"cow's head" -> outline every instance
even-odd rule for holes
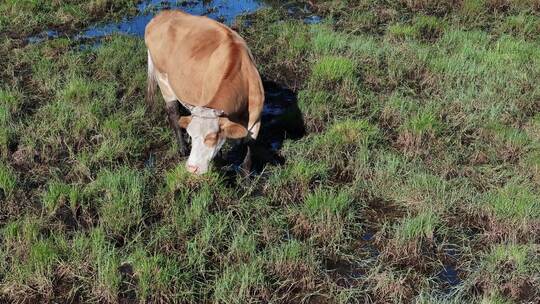
[[[191,109],[191,116],[184,116],[179,119],[179,123],[180,127],[186,129],[191,138],[191,151],[188,159],[186,165],[188,171],[195,174],[202,174],[207,172],[209,167],[210,162],[221,148],[227,138],[239,139],[247,136],[248,132],[245,127],[237,123],[232,122],[226,117],[221,116],[223,112],[211,109],[199,107]]]

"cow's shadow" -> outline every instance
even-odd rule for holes
[[[302,138],[305,134],[305,128],[302,114],[298,106],[297,94],[290,89],[280,85],[272,81],[263,81],[265,92],[265,102],[262,116],[261,127],[257,141],[251,145],[252,163],[252,173],[259,174],[268,164],[275,165],[284,165],[285,159],[279,154],[285,139],[289,139],[296,140]],[[246,154],[247,147],[244,145],[237,144],[232,146],[229,150],[224,152],[221,158],[216,160],[216,165],[222,169],[228,168],[229,174],[238,170]]]

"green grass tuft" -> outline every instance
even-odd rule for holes
[[[260,262],[255,260],[246,264],[241,264],[238,266],[226,267],[224,271],[218,278],[215,286],[214,295],[215,301],[225,303],[244,303],[250,299],[252,295],[258,292],[263,288],[265,280],[262,270],[262,266]]]
[[[487,258],[488,268],[494,271],[501,268],[501,266],[510,264],[513,269],[519,274],[524,274],[537,271],[540,264],[532,258],[535,254],[534,248],[527,245],[501,245],[493,247]]]
[[[343,214],[351,203],[351,198],[347,192],[343,191],[336,193],[330,190],[317,189],[315,192],[307,196],[304,202],[303,208],[303,212],[310,218],[317,218],[324,215],[328,214],[335,215],[339,215]]]
[[[17,183],[17,178],[14,172],[11,168],[6,165],[2,163],[0,163],[0,190],[2,190],[3,191],[5,195],[9,196],[10,195],[15,191]]]
[[[494,190],[487,195],[486,201],[497,217],[503,219],[509,219],[514,221],[533,220],[540,218],[540,199],[536,192],[532,190],[530,186],[518,180],[512,180],[500,189]]]
[[[372,125],[366,120],[359,120],[355,121],[351,120],[345,120],[333,124],[327,132],[325,132],[321,138],[321,145],[336,148],[338,147],[343,148],[349,146],[357,146],[370,145],[375,143],[379,134],[379,131],[377,127]]]
[[[180,263],[161,254],[157,254],[149,256],[145,249],[139,248],[129,256],[130,263],[126,266],[131,266],[137,283],[136,288],[137,295],[140,301],[156,300],[156,301],[168,299],[172,296],[175,299],[186,299],[190,298],[190,294],[185,292],[182,287],[190,287],[181,284],[189,284],[189,272],[182,271]]]
[[[69,185],[59,182],[52,182],[48,184],[48,189],[44,193],[42,201],[44,207],[46,211],[50,214],[54,213],[60,206],[65,205],[69,207],[73,210],[81,203],[82,195],[81,191],[78,187],[73,185]]]
[[[336,33],[325,26],[321,25],[322,26],[315,26],[310,28],[313,39],[312,37],[313,50],[319,54],[334,54],[342,52],[348,45],[348,37],[345,35]]]
[[[419,240],[426,239],[432,240],[434,236],[436,230],[440,224],[440,219],[434,212],[430,211],[426,211],[417,215],[417,216],[405,218],[396,228],[397,239],[403,242],[411,241],[415,241]]]
[[[345,57],[333,56],[324,56],[314,65],[313,69],[312,80],[318,83],[337,82],[347,80],[351,80],[355,77],[356,73],[356,63],[353,61]]]
[[[129,232],[130,229],[140,224],[143,218],[143,206],[144,200],[145,178],[139,172],[129,168],[124,167],[114,171],[106,170],[99,173],[96,180],[88,190],[96,199],[99,204],[99,210],[100,222],[106,231],[116,235],[123,235]]]
[[[415,135],[421,136],[425,134],[430,134],[437,133],[439,128],[440,124],[435,114],[428,110],[424,110],[412,117],[407,121],[405,123],[405,129],[409,131]]]

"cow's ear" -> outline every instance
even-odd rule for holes
[[[189,124],[191,123],[192,117],[193,116],[182,116],[178,121],[180,128],[186,129]]]
[[[228,118],[224,117],[220,117],[219,120],[220,125],[220,129],[222,133],[226,138],[237,139],[243,138],[247,136],[248,135],[248,131],[245,127],[240,124],[230,121]]]

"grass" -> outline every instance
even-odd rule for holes
[[[106,170],[99,173],[95,181],[89,188],[90,195],[96,198],[93,201],[98,203],[100,222],[101,226],[110,234],[123,236],[129,233],[130,228],[135,227],[142,221],[143,214],[144,188],[145,181],[139,172],[126,168],[121,168],[115,171]]]
[[[263,77],[294,89],[308,134],[298,139],[287,138],[278,152],[283,163],[266,165],[260,174],[250,178],[229,175],[217,167],[205,176],[191,176],[184,168],[185,159],[179,157],[163,110],[149,110],[144,103],[146,50],[141,38],[116,35],[105,38],[97,48],[80,48],[79,43],[63,37],[28,45],[24,38],[52,27],[68,34],[85,25],[113,20],[135,11],[134,1],[9,1],[0,3],[0,26],[7,34],[0,45],[0,129],[0,302],[352,303],[535,303],[540,298],[537,261],[540,230],[540,120],[539,116],[540,42],[538,32],[540,6],[533,0],[489,0],[317,1],[317,12],[324,18],[320,24],[307,25],[278,6],[263,9],[239,22],[239,30],[250,45]]]
[[[320,59],[313,68],[313,81],[319,83],[336,82],[350,79],[354,77],[355,73],[355,63],[347,58],[335,56],[328,56]]]
[[[413,217],[405,218],[396,229],[396,234],[397,239],[403,242],[412,240],[433,239],[434,235],[435,229],[439,223],[438,217],[432,212],[425,212]]]
[[[0,164],[0,188],[3,192],[3,196],[8,196],[12,194],[15,189],[16,184],[17,182],[17,178],[15,174],[11,168],[3,164]]]
[[[313,34],[312,43],[313,50],[318,53],[323,54],[330,54],[339,53],[343,51],[347,47],[348,43],[348,36],[343,34],[336,33],[326,26],[319,26],[317,25],[312,27]]]
[[[502,245],[493,245],[489,252],[484,255],[485,259],[477,270],[476,279],[485,291],[485,295],[483,301],[488,302],[499,303],[511,302],[504,295],[509,294],[515,297],[525,297],[529,296],[529,289],[535,282],[531,278],[531,274],[538,271],[540,266],[534,257],[538,254],[536,245],[530,244],[518,244],[511,243]]]
[[[106,0],[76,1],[55,1],[31,0],[6,0],[0,6],[0,26],[6,29],[6,33],[16,36],[20,36],[46,29],[59,28],[74,30],[79,26],[87,24],[91,21],[95,21],[101,18],[117,18],[123,14],[136,11],[133,5],[136,1],[129,0],[115,1]]]
[[[503,187],[496,190],[488,195],[488,205],[493,211],[498,218],[510,219],[518,221],[522,220],[526,220],[530,218],[534,219],[538,219],[540,216],[538,204],[539,200],[536,193],[534,192],[522,182],[511,180]]]

